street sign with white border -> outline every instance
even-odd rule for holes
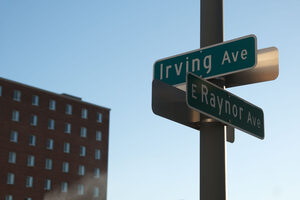
[[[191,73],[188,73],[187,78],[187,86],[186,99],[187,105],[191,108],[196,110],[203,114],[204,114],[225,124],[229,125],[241,130],[261,139],[264,139],[264,115],[262,109],[250,103],[227,91],[215,85],[210,82],[203,79]]]
[[[175,86],[186,82],[186,73],[191,72],[206,79],[209,78],[213,78],[222,76],[242,71],[253,68],[257,62],[257,40],[255,35],[250,35],[210,46],[192,51],[158,60],[154,64],[154,79],[162,81],[170,85],[174,85]]]

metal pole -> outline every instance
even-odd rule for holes
[[[201,0],[201,4],[200,29],[200,42],[201,47],[203,47],[211,45],[218,43],[223,42],[223,0]]]
[[[225,136],[224,125],[208,118],[204,119],[201,119],[200,132],[200,200],[226,200],[226,178],[225,171],[226,167]],[[223,0],[201,0],[201,5],[200,28],[201,26],[200,35],[201,47],[203,47],[217,43],[223,42]],[[219,79],[213,81],[220,86],[224,86],[224,81]]]

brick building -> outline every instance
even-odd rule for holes
[[[57,94],[25,85],[12,81],[0,78],[0,191],[0,199],[11,200],[53,200],[65,199],[106,200],[107,184],[108,148],[109,124],[109,117],[110,109],[88,103],[83,101],[79,98],[64,94]]]

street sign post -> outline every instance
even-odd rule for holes
[[[264,117],[262,109],[234,95],[211,83],[193,74],[189,73],[187,76],[187,102],[188,106],[199,111],[201,113],[213,118],[226,124],[232,126],[248,133],[252,135],[261,139],[264,139]]]
[[[203,48],[188,52],[159,60],[154,63],[154,79],[162,81],[170,85],[178,85],[186,82],[186,75],[188,71],[204,78],[213,78],[249,69],[255,66],[257,62],[257,40],[255,35],[250,35],[232,40]]]
[[[257,50],[257,40],[255,35],[250,35],[233,40],[224,42],[223,31],[223,0],[200,0],[201,15],[200,18],[200,49],[195,50],[158,60],[154,64],[153,69],[152,94],[152,109],[155,114],[195,129],[200,130],[200,200],[226,200],[226,136],[228,141],[234,142],[234,127],[261,139],[264,139],[264,115],[262,109],[224,90],[223,88],[239,86],[273,80],[277,78],[279,72],[278,49],[274,47]],[[205,79],[212,79],[208,81]]]

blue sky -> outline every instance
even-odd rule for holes
[[[95,0],[84,1],[80,0],[26,0],[0,0],[0,76],[9,79],[59,93],[67,93],[81,97],[86,101],[111,108],[108,190],[108,200],[184,200],[199,200],[199,132],[155,115],[151,109],[151,83],[153,75],[153,63],[158,59],[200,48],[200,0],[194,0],[154,0],[150,1],[136,0],[117,1]],[[298,78],[300,73],[299,61],[300,41],[299,36],[300,2],[296,0],[282,1],[276,0],[254,1],[224,0],[224,39],[229,40],[254,33],[258,40],[258,49],[274,46],[279,49],[280,74],[278,80],[228,89],[233,93],[262,108],[265,116],[265,140],[260,140],[240,131],[236,131],[236,142],[232,144],[227,143],[227,182],[228,200],[262,200],[295,199],[299,197],[300,175],[299,171],[300,159],[300,132],[298,126],[300,108],[298,104],[299,94]]]

